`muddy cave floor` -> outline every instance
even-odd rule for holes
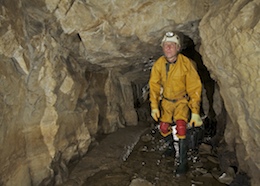
[[[139,126],[128,127],[120,129],[116,132],[103,137],[80,161],[71,168],[69,179],[62,185],[68,185],[72,186],[76,185],[91,186],[163,186],[194,186],[198,185],[215,186],[222,186],[226,185],[239,186],[237,185],[250,186],[249,181],[247,177],[243,175],[241,180],[234,179],[235,175],[234,169],[230,168],[228,170],[224,175],[220,168],[220,164],[217,152],[210,145],[203,143],[200,145],[198,159],[194,160],[189,151],[189,172],[184,176],[176,177],[174,171],[176,168],[174,157],[173,155],[169,156],[165,155],[164,153],[167,147],[163,138],[158,131],[155,126],[137,125]]]

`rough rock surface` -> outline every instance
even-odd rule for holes
[[[252,178],[254,186],[260,183],[258,176],[260,167],[259,156],[260,141],[259,132],[259,74],[259,0],[238,0],[234,1],[216,0],[174,0],[158,1],[140,0],[136,1],[106,0],[36,0],[1,0],[0,5],[0,54],[1,58],[0,67],[0,162],[1,166],[0,177],[0,185],[18,185],[22,183],[26,185],[36,185],[53,181],[57,184],[63,182],[68,174],[67,165],[72,159],[82,157],[88,150],[90,144],[98,134],[114,132],[119,128],[137,124],[138,117],[135,111],[134,104],[136,98],[133,92],[133,86],[136,90],[136,95],[140,95],[141,87],[145,85],[149,76],[149,70],[152,60],[161,54],[159,43],[163,33],[169,30],[176,30],[182,32],[193,40],[197,48],[202,44],[200,52],[206,65],[219,86],[224,105],[228,113],[227,129],[225,134],[230,150],[236,150],[240,169],[247,172]]]
[[[232,2],[220,1],[205,15],[200,23],[199,28],[202,42],[202,46],[200,50],[205,64],[211,72],[212,77],[216,80],[220,88],[220,93],[223,99],[228,115],[230,119],[227,123],[227,127],[225,133],[225,138],[231,151],[236,151],[240,167],[244,172],[248,172],[255,179],[252,184],[256,185],[260,183],[260,178],[257,176],[260,172],[260,163],[259,159],[260,147],[260,130],[259,125],[260,121],[259,108],[260,101],[259,97],[260,91],[260,81],[259,77],[260,62],[260,24],[259,20],[260,2],[256,0],[250,1],[241,0]]]

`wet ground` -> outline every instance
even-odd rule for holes
[[[154,127],[146,127],[139,126],[135,127],[127,127],[105,137],[72,169],[69,180],[63,185],[105,186],[148,186],[152,185],[157,186],[194,186],[198,185],[215,186],[223,186],[225,182],[229,182],[229,180],[225,180],[221,183],[218,178],[222,175],[220,170],[217,155],[211,147],[211,146],[204,143],[201,144],[197,158],[197,159],[191,156],[191,150],[189,153],[189,172],[184,176],[176,177],[174,171],[176,167],[175,164],[174,155],[169,156],[164,153],[167,148],[165,141],[159,133]]]

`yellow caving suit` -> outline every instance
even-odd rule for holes
[[[170,123],[177,120],[184,120],[187,124],[189,116],[189,107],[192,113],[199,114],[201,97],[202,86],[199,75],[196,70],[192,60],[181,54],[178,54],[176,63],[171,64],[167,62],[166,58],[163,56],[158,59],[154,64],[151,71],[149,83],[150,89],[150,93],[151,109],[159,109],[159,104],[161,96],[160,93],[161,88],[163,88],[161,106],[161,116],[160,121]],[[169,64],[168,73],[166,69],[166,63]]]

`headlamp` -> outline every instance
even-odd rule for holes
[[[170,32],[166,32],[165,36],[168,37],[173,37],[175,34],[176,33]]]
[[[180,46],[181,48],[180,40],[179,36],[177,36],[179,35],[171,31],[168,32],[166,32],[162,40],[161,45],[162,47],[163,45],[163,43],[166,42],[173,42]]]

